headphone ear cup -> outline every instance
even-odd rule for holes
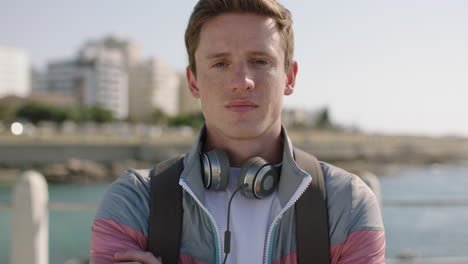
[[[268,164],[263,167],[257,174],[254,185],[254,194],[256,198],[261,199],[266,197],[270,195],[274,192],[278,185],[279,179],[279,174],[276,168],[272,164]]]
[[[238,186],[244,184],[248,185],[245,188],[241,189],[241,193],[246,197],[251,198],[261,199],[271,194],[275,190],[279,180],[279,176],[275,168],[265,160],[260,157],[256,157],[249,159],[241,169],[238,180]]]
[[[222,150],[218,149],[214,149],[206,153],[201,153],[202,175],[203,182],[205,189],[217,191],[225,190],[228,184],[229,180],[229,160],[227,154]]]

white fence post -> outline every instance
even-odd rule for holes
[[[48,239],[48,191],[47,184],[44,178],[40,173],[33,171],[26,171],[20,177],[14,188],[12,203],[12,217],[11,264],[21,264],[25,263],[38,264],[49,264]]]

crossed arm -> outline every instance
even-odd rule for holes
[[[147,239],[141,232],[125,225],[108,219],[95,219],[91,231],[91,237],[90,264],[122,263],[160,264],[162,263],[161,259],[155,257],[152,253],[144,251]]]
[[[160,258],[156,258],[152,253],[148,252],[141,251],[135,250],[127,250],[129,251],[117,252],[114,255],[114,262],[122,264],[127,263],[131,263],[150,264],[162,264],[162,262]]]
[[[110,222],[104,222],[100,219],[94,221],[92,230],[91,251],[91,264],[124,263],[162,264],[161,259],[157,258],[150,252],[145,252],[146,238],[141,233],[137,233],[127,227]],[[385,236],[383,231],[373,231],[372,230],[355,232],[351,233],[345,243],[331,247],[331,264],[338,264],[363,263],[370,264],[384,263],[385,241]]]

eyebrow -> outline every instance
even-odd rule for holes
[[[221,53],[216,53],[207,55],[206,58],[207,59],[213,59],[223,57],[225,57],[229,55],[229,53],[225,52],[219,52]]]
[[[250,52],[249,55],[258,56],[265,56],[271,58],[273,57],[271,53],[267,52],[259,51],[253,51],[255,52]]]
[[[206,59],[210,59],[209,60],[217,58],[226,57],[230,55],[230,53],[226,52],[222,52],[218,53],[208,54],[206,57]],[[271,59],[272,55],[269,52],[257,51],[256,51],[249,52],[249,55],[258,56],[263,56],[270,57]]]

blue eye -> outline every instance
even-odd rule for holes
[[[263,59],[258,59],[254,60],[254,63],[257,64],[263,65],[268,64],[268,61]]]
[[[223,62],[220,62],[216,63],[212,66],[217,68],[224,67],[226,66],[226,63]]]

